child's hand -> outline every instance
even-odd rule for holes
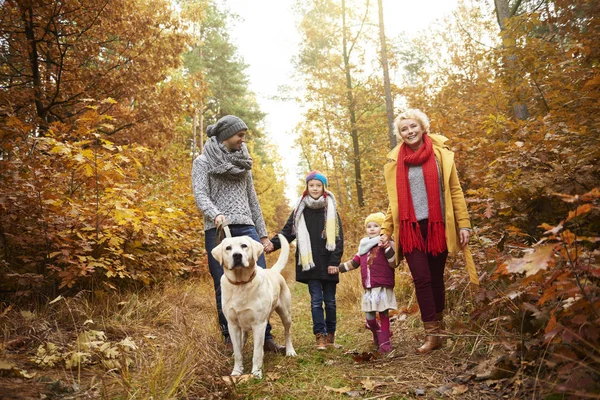
[[[379,246],[384,248],[387,249],[390,245],[389,237],[385,234],[381,234],[380,237]]]
[[[339,267],[337,266],[328,266],[328,274],[333,275],[338,274],[339,272]]]

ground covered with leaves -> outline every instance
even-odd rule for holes
[[[461,315],[464,305],[456,308],[447,318],[449,333],[444,348],[423,356],[414,353],[424,337],[410,286],[405,283],[406,271],[399,271],[397,293],[402,308],[392,316],[393,352],[382,355],[373,350],[371,333],[364,326],[364,317],[359,304],[362,291],[358,275],[345,274],[338,288],[338,317],[337,346],[321,352],[314,348],[309,296],[305,285],[293,282],[293,277],[287,277],[293,295],[294,311],[293,340],[298,356],[294,358],[271,354],[266,354],[264,366],[265,378],[259,381],[247,376],[232,381],[228,376],[233,364],[232,356],[227,353],[216,326],[213,291],[210,282],[204,278],[177,281],[151,291],[109,296],[102,292],[81,294],[69,299],[60,297],[36,312],[13,308],[6,308],[2,314],[2,346],[0,360],[0,399],[203,399],[267,398],[272,399],[343,399],[347,398],[376,399],[444,398],[455,399],[519,398],[569,398],[575,396],[598,398],[594,393],[561,392],[553,381],[559,371],[552,368],[552,360],[538,353],[527,358],[516,358],[514,348],[505,345],[493,334],[477,333],[469,323],[468,315]],[[282,328],[277,316],[271,319],[276,340],[282,341]],[[251,338],[244,349],[244,365],[249,370],[252,354]],[[450,296],[449,302],[467,302],[471,293],[467,289],[459,299]]]

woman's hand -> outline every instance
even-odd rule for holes
[[[214,222],[215,226],[219,227],[221,225],[225,222],[225,216],[222,214],[220,214],[215,217]]]
[[[461,247],[464,247],[469,243],[470,239],[471,233],[470,229],[460,229],[459,232],[460,237],[460,241]]]
[[[389,239],[388,235],[384,234],[381,234],[380,237],[379,246],[381,247],[388,248],[389,246]]]
[[[328,274],[333,275],[338,274],[339,272],[339,267],[337,266],[328,266]]]
[[[273,250],[274,252],[274,246],[268,237],[264,237],[260,239],[264,249],[265,253],[271,253]]]

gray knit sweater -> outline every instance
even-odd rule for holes
[[[268,237],[265,223],[255,190],[251,171],[247,171],[245,179],[227,179],[221,176],[209,174],[209,165],[204,153],[194,160],[192,171],[192,187],[197,206],[204,214],[204,231],[215,228],[214,219],[219,214],[223,214],[229,224],[237,224],[254,225],[260,238]]]

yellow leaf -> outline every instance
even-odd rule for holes
[[[511,273],[521,273],[525,272],[526,276],[534,275],[541,270],[545,270],[548,266],[548,265],[554,261],[554,249],[555,245],[547,244],[536,249],[532,252],[527,254],[522,258],[514,258],[510,260],[507,265],[507,271]]]
[[[351,391],[352,389],[347,387],[337,388],[330,387],[328,386],[324,386],[324,387],[326,390],[342,394],[346,393]]]

